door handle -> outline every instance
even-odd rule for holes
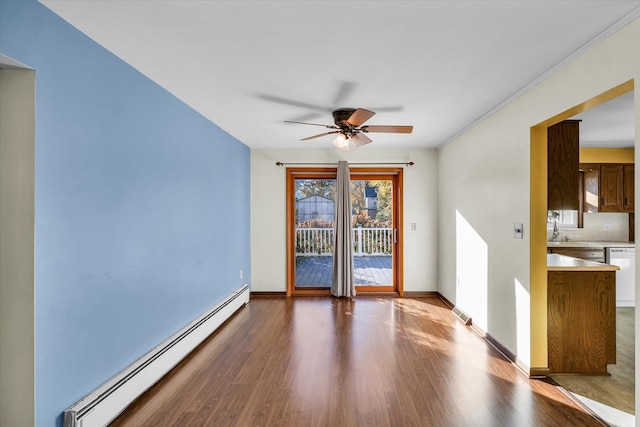
[[[397,244],[397,228],[394,228],[394,237],[393,235],[394,244]]]

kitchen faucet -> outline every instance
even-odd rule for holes
[[[554,222],[554,226],[552,236],[552,241],[556,242],[560,234],[558,227],[558,223],[556,219]]]

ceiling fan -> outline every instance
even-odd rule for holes
[[[305,141],[332,134],[338,134],[333,142],[336,147],[343,150],[348,150],[350,141],[356,148],[361,146],[373,142],[365,133],[375,132],[384,133],[412,133],[413,126],[362,125],[368,120],[375,115],[375,112],[360,108],[342,108],[332,111],[334,125],[328,125],[295,121],[284,121],[287,123],[292,123],[321,126],[334,130],[315,135],[300,140]]]

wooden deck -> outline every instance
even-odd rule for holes
[[[393,284],[392,273],[392,256],[365,256],[363,257],[354,257],[354,268],[355,284],[358,286],[388,286]],[[298,257],[298,264],[296,268],[296,288],[301,288],[312,287],[319,288],[330,288],[331,284],[332,256],[318,256],[316,257]]]

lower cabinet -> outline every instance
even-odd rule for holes
[[[607,373],[607,364],[616,364],[616,344],[615,271],[548,271],[547,296],[547,329],[549,369],[551,373],[580,373],[603,374]]]
[[[605,261],[605,252],[604,248],[589,248],[577,247],[573,248],[561,247],[556,248],[548,248],[547,253],[554,253],[558,254],[586,260],[604,263]]]

